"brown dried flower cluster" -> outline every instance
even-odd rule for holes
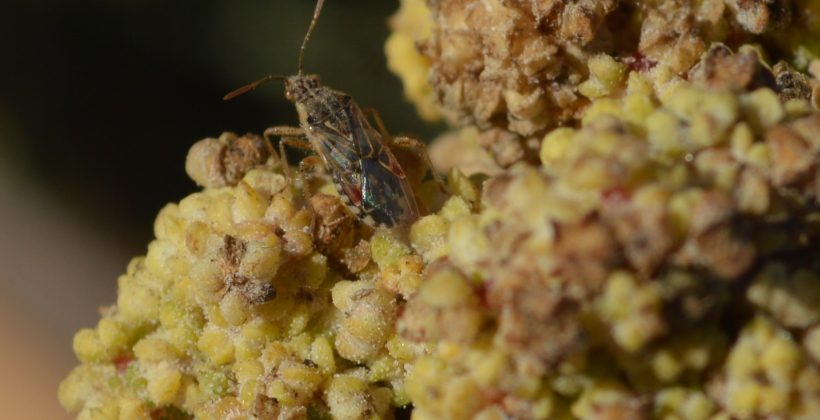
[[[820,33],[820,24],[812,14],[819,7],[813,3],[784,0],[709,0],[705,1],[673,0],[634,1],[438,0],[427,1],[428,15],[419,12],[424,0],[405,0],[394,22],[401,22],[393,39],[413,39],[425,60],[395,62],[392,67],[405,81],[428,75],[429,86],[406,85],[408,95],[417,102],[425,97],[424,113],[429,114],[431,95],[452,126],[476,125],[482,132],[478,139],[504,168],[517,160],[532,160],[537,141],[549,128],[578,121],[591,99],[601,95],[581,87],[597,73],[590,63],[597,57],[607,56],[624,68],[644,72],[659,85],[685,73],[714,42],[724,42],[734,49],[744,42],[757,41],[773,45],[771,52],[806,65],[820,49],[810,41],[797,41],[794,33]],[[624,88],[623,70],[605,75],[603,79],[608,91]],[[388,43],[388,56],[395,49]],[[413,31],[422,25],[425,31]]]

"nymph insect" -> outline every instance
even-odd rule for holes
[[[285,97],[294,103],[300,120],[300,127],[278,126],[265,130],[265,136],[281,137],[280,149],[284,153],[283,145],[315,151],[331,175],[342,200],[359,219],[372,226],[407,226],[419,217],[419,211],[414,194],[404,171],[389,146],[410,148],[418,153],[429,167],[429,160],[422,144],[417,140],[407,137],[392,138],[382,124],[377,114],[372,114],[378,130],[374,129],[363,111],[349,95],[321,85],[318,75],[304,75],[302,66],[305,47],[315,26],[325,0],[318,0],[311,22],[300,49],[298,74],[290,76],[270,75],[227,94],[223,99],[227,100],[250,91],[271,80],[283,80],[285,85]],[[301,167],[315,164],[316,156],[311,156],[302,161]]]

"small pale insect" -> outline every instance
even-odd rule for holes
[[[285,97],[295,104],[301,127],[272,127],[265,131],[266,136],[277,136],[283,138],[281,144],[315,151],[329,172],[342,199],[353,214],[370,226],[407,226],[419,218],[419,211],[415,196],[405,173],[389,146],[413,148],[432,170],[424,146],[417,140],[408,137],[392,138],[387,132],[377,115],[373,115],[380,130],[374,129],[363,111],[349,95],[321,85],[319,76],[303,74],[302,67],[304,51],[322,8],[324,0],[318,0],[310,25],[300,49],[298,74],[290,76],[271,75],[236,90],[225,96],[226,100],[250,91],[271,80],[283,80],[285,85]],[[309,157],[301,162],[300,167],[312,164]]]

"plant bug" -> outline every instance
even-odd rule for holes
[[[420,156],[438,182],[443,185],[433,169],[423,144],[418,140],[408,137],[392,138],[375,112],[370,112],[379,130],[373,128],[363,111],[349,95],[321,85],[319,76],[303,73],[303,60],[304,52],[322,9],[324,0],[318,0],[311,22],[300,49],[298,73],[292,76],[270,75],[227,94],[223,99],[228,100],[250,91],[271,80],[284,80],[285,97],[295,105],[299,117],[300,127],[279,126],[265,129],[265,137],[273,136],[281,138],[280,151],[284,158],[283,144],[306,150],[313,150],[330,173],[341,198],[351,212],[368,225],[389,227],[409,225],[419,217],[419,210],[416,199],[405,172],[389,146],[410,148]],[[300,168],[317,164],[315,155],[300,162]]]

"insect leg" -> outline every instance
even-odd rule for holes
[[[426,145],[417,139],[406,136],[393,137],[387,130],[382,119],[375,109],[370,107],[363,108],[364,113],[373,119],[381,135],[389,145],[408,149],[413,153],[425,164],[442,191],[449,194],[449,190],[443,180],[435,170],[427,152]]]
[[[310,144],[306,140],[294,137],[280,137],[280,140],[278,144],[280,158],[282,163],[284,172],[288,178],[293,178],[288,160],[285,146],[297,149],[312,151],[313,149]],[[301,169],[301,162],[300,167]]]
[[[399,136],[394,138],[387,130],[382,119],[376,110],[370,107],[363,108],[364,113],[373,119],[380,133],[387,143],[393,146],[399,147],[411,150],[429,169],[437,183],[443,188],[444,182],[434,169],[432,163],[426,150],[426,145],[417,139],[407,136]]]
[[[270,148],[273,149],[273,145],[278,138],[279,158],[283,168],[286,177],[290,180],[294,178],[291,171],[286,152],[285,146],[299,149],[312,151],[313,149],[309,142],[305,138],[304,132],[301,128],[286,126],[270,127],[264,130],[263,135]]]
[[[450,194],[449,189],[444,181],[434,168],[427,152],[426,145],[419,140],[415,138],[407,136],[398,136],[389,140],[392,146],[410,150],[412,153],[416,154],[418,158],[422,160],[427,167],[441,190],[446,194]]]
[[[281,137],[280,144],[280,150],[282,144],[283,144],[291,148],[298,149],[305,151],[314,151],[314,150],[310,142],[302,138],[294,137]]]
[[[266,140],[272,143],[271,138],[275,137],[280,138],[286,137],[302,139],[306,138],[304,131],[300,127],[282,126],[273,126],[275,127],[270,127],[264,130],[263,135]]]
[[[279,149],[280,159],[283,159],[284,164],[287,168],[287,161],[286,156],[283,152],[282,143],[285,138],[290,138],[288,146],[305,150],[313,150],[309,143],[305,139],[306,137],[303,130],[299,127],[281,126],[275,126],[264,129],[263,136],[272,149],[274,144],[277,144]],[[279,139],[282,140],[277,143],[274,139]],[[296,143],[304,143],[304,145],[298,144]]]
[[[309,204],[311,195],[310,188],[310,182],[313,178],[315,173],[315,167],[324,165],[320,157],[315,155],[314,155],[303,158],[300,162],[298,168],[300,182],[302,186],[302,196]],[[291,146],[288,138],[283,139],[283,143],[289,143],[286,145]]]
[[[370,107],[363,108],[363,112],[373,120],[376,124],[377,128],[379,132],[383,137],[386,141],[391,142],[392,138],[378,112],[374,108]]]
[[[323,167],[324,163],[320,157],[321,156],[313,155],[305,158],[299,163],[299,171],[303,187],[302,191],[303,197],[307,203],[312,203],[311,196],[309,189],[309,184],[316,172],[316,167]],[[343,208],[342,214],[336,218],[331,220],[324,220],[322,223],[325,227],[332,228],[341,223],[348,217],[351,217],[349,208],[340,201],[337,201],[335,205]],[[314,212],[314,222],[316,222],[316,215]],[[316,229],[315,224],[313,229]]]
[[[313,177],[316,171],[315,168],[318,167],[323,166],[323,162],[319,156],[314,155],[304,158],[299,164],[299,172],[304,176]]]

